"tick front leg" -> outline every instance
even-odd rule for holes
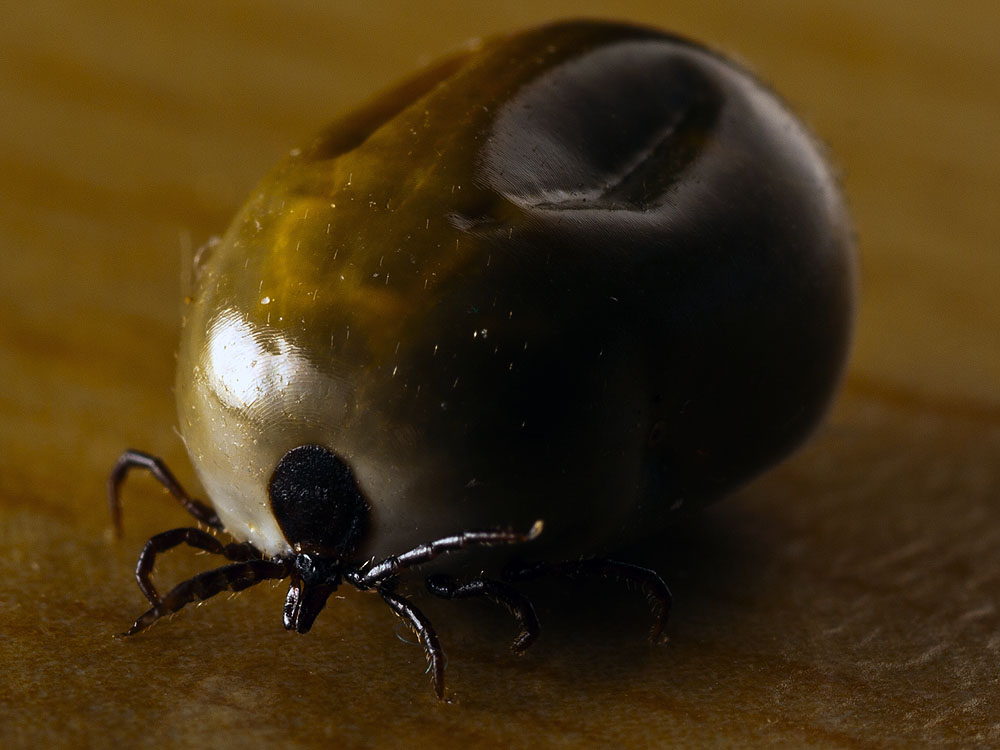
[[[438,638],[431,624],[421,611],[405,598],[391,591],[389,587],[380,585],[376,589],[395,614],[403,620],[424,646],[429,665],[435,691],[439,699],[444,699],[444,658]]]
[[[116,535],[120,536],[122,531],[122,518],[120,496],[120,487],[126,475],[133,469],[138,468],[146,470],[164,486],[184,507],[196,520],[216,530],[222,530],[222,525],[214,510],[201,501],[190,497],[161,459],[146,453],[129,449],[120,456],[113,467],[107,480],[107,494],[109,510]]]
[[[517,654],[523,653],[540,635],[540,626],[532,604],[526,597],[507,584],[486,578],[477,578],[460,584],[453,577],[443,574],[436,574],[427,577],[426,584],[429,591],[435,595],[447,599],[458,599],[482,596],[499,605],[504,607],[515,617],[521,629],[511,646],[511,650]]]
[[[472,547],[520,544],[534,540],[542,533],[543,522],[539,520],[534,523],[527,533],[520,533],[499,529],[476,531],[468,531],[421,545],[399,555],[392,556],[363,570],[354,585],[360,588],[369,588],[394,577],[401,571],[430,561],[443,554]]]
[[[506,581],[523,581],[554,574],[570,578],[610,578],[637,586],[646,596],[654,613],[655,620],[649,636],[651,643],[659,643],[668,618],[672,602],[672,594],[664,581],[655,571],[636,565],[614,560],[597,558],[553,563],[540,563],[524,566],[508,566],[503,575]]]
[[[131,636],[146,629],[161,617],[174,613],[192,601],[205,600],[223,591],[241,591],[262,581],[285,578],[290,572],[290,565],[287,561],[255,559],[229,565],[199,574],[177,585],[157,603],[138,618],[130,629],[122,635]]]
[[[261,558],[261,553],[249,543],[235,544],[224,544],[207,532],[197,528],[187,527],[163,532],[154,536],[147,541],[138,559],[135,571],[136,580],[140,589],[150,603],[155,606],[161,602],[161,598],[151,579],[151,575],[157,555],[182,544],[214,554],[222,555],[231,561],[238,562]]]

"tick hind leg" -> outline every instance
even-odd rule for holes
[[[213,529],[222,530],[222,525],[215,511],[203,502],[190,496],[160,458],[136,450],[128,449],[118,458],[107,479],[107,494],[109,510],[115,532],[120,537],[122,529],[122,519],[120,495],[120,487],[126,475],[133,469],[137,468],[146,470],[166,488],[196,520]]]
[[[573,561],[524,565],[517,564],[508,566],[503,573],[504,579],[511,582],[531,580],[546,575],[558,575],[574,579],[589,578],[615,579],[629,586],[634,586],[644,593],[652,608],[655,619],[649,638],[652,643],[660,642],[669,614],[672,601],[672,594],[664,581],[655,571],[633,564],[607,559],[596,558]]]
[[[157,606],[162,600],[151,578],[152,573],[157,555],[182,544],[214,554],[221,555],[232,562],[241,562],[261,558],[261,553],[249,543],[233,544],[224,544],[210,534],[200,529],[188,527],[175,529],[157,534],[148,540],[140,554],[136,565],[135,574],[138,585],[150,604]]]
[[[254,559],[235,563],[199,574],[177,585],[137,619],[124,636],[131,636],[147,628],[160,618],[178,611],[188,603],[207,599],[226,590],[238,592],[265,580],[283,579],[290,574],[290,565],[287,561]]]
[[[530,600],[510,586],[502,582],[481,577],[460,584],[455,578],[444,574],[435,574],[427,577],[426,584],[429,591],[435,595],[447,599],[461,599],[481,596],[507,609],[518,622],[521,631],[511,644],[511,650],[518,654],[522,653],[536,640],[540,633],[540,628],[536,614]]]

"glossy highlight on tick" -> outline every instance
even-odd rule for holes
[[[636,540],[654,538],[689,511],[719,498],[791,452],[821,420],[842,376],[852,327],[855,287],[854,241],[843,197],[816,141],[775,95],[745,70],[698,44],[656,30],[612,23],[564,22],[488,40],[438,62],[350,112],[290,154],[260,182],[221,240],[195,258],[193,291],[185,306],[176,385],[180,432],[208,501],[191,498],[159,458],[126,450],[107,481],[114,526],[121,530],[120,483],[131,469],[150,471],[200,524],[154,535],[141,552],[135,576],[150,606],[126,633],[132,636],[187,604],[268,580],[290,580],[282,619],[287,629],[305,634],[339,584],[378,594],[421,640],[438,697],[444,697],[444,658],[434,627],[400,585],[407,571],[427,564],[426,590],[445,599],[484,597],[512,612],[519,630],[511,648],[523,652],[540,634],[537,616],[516,583],[539,575],[620,579],[637,586],[654,604],[653,640],[659,639],[670,607],[670,591],[655,571],[618,559]],[[223,558],[225,562],[161,594],[151,579],[156,556],[182,544]],[[461,551],[494,546],[495,574],[463,570]]]

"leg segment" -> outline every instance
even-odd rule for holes
[[[632,564],[608,559],[585,559],[585,560],[550,563],[536,563],[531,565],[518,567],[508,567],[504,572],[504,579],[508,581],[521,581],[533,579],[545,575],[556,574],[571,578],[611,578],[639,588],[646,596],[652,607],[655,619],[650,635],[650,642],[655,643],[660,640],[669,615],[672,601],[672,594],[663,580],[655,571]]]
[[[438,638],[432,626],[423,613],[405,598],[393,592],[386,586],[377,586],[376,589],[395,614],[412,630],[424,646],[432,677],[435,691],[439,699],[444,699],[444,662],[443,655]]]
[[[153,606],[160,604],[161,598],[151,579],[151,575],[157,555],[183,544],[214,554],[219,554],[231,561],[238,562],[261,558],[260,552],[249,543],[235,544],[224,544],[210,534],[197,528],[188,527],[175,529],[155,535],[147,541],[139,557],[135,571],[136,580],[140,589]]]
[[[533,540],[541,533],[543,525],[541,521],[536,521],[530,530],[525,534],[502,530],[468,531],[421,545],[397,556],[391,556],[362,571],[357,577],[356,586],[363,589],[371,587],[396,575],[402,570],[428,562],[442,554],[476,546],[489,546],[505,544],[520,544]]]
[[[437,596],[447,599],[458,599],[482,596],[499,605],[504,607],[515,617],[521,629],[511,646],[511,650],[518,654],[522,653],[536,640],[540,633],[540,626],[532,604],[527,598],[505,583],[485,578],[479,578],[460,584],[452,577],[442,574],[436,574],[426,578],[426,584],[429,591]]]
[[[207,505],[199,500],[191,498],[179,483],[161,459],[142,452],[130,449],[125,451],[118,459],[110,472],[107,482],[107,493],[109,509],[115,533],[120,536],[122,528],[120,493],[120,485],[129,471],[134,468],[145,469],[155,477],[185,508],[196,520],[214,529],[222,530],[222,525],[216,513]]]
[[[138,618],[129,630],[122,635],[128,636],[133,635],[147,628],[160,618],[178,611],[187,604],[197,600],[205,600],[225,590],[240,591],[265,580],[285,578],[290,572],[290,566],[287,561],[255,559],[229,565],[199,574],[177,585],[156,604]]]

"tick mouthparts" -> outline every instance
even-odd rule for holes
[[[328,598],[336,588],[326,584],[312,584],[302,581],[297,582],[293,581],[289,587],[283,611],[283,626],[288,630],[303,634],[310,630],[314,621],[325,605]]]

